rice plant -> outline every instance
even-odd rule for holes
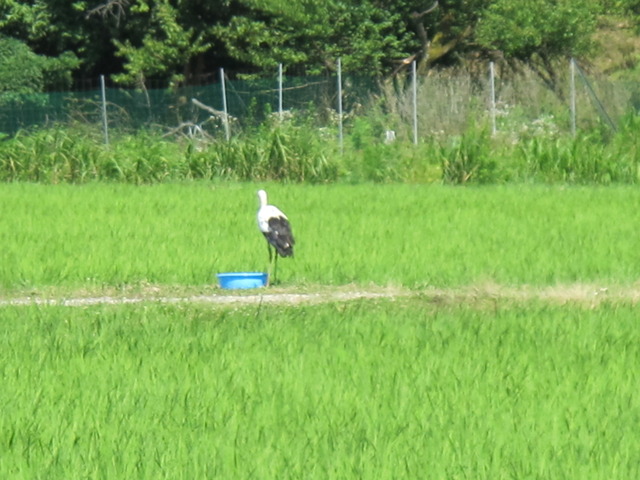
[[[256,190],[266,187],[272,200],[288,212],[297,242],[296,258],[281,264],[278,272],[283,286],[328,285],[401,285],[409,288],[461,286],[493,282],[504,285],[575,283],[631,284],[637,280],[638,262],[635,234],[639,212],[629,206],[640,201],[636,188],[619,186],[599,187],[491,186],[468,188],[432,185],[303,185],[299,184],[194,182],[141,186],[97,183],[77,186],[12,183],[0,187],[0,201],[4,212],[0,219],[0,237],[3,247],[3,260],[0,264],[0,286],[4,292],[31,292],[49,288],[91,290],[137,285],[165,285],[216,286],[215,273],[230,271],[264,271],[268,258],[255,222]]]
[[[405,301],[361,302],[313,306],[230,308],[214,309],[189,305],[162,306],[158,304],[81,308],[3,307],[0,328],[0,373],[2,377],[0,435],[3,451],[0,476],[13,479],[120,478],[362,478],[366,479],[429,478],[634,478],[640,473],[640,438],[636,428],[640,405],[637,395],[639,348],[635,307],[626,303],[603,305],[594,310],[575,306],[513,305],[490,302],[485,305],[450,307],[419,298]]]

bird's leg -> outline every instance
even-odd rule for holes
[[[277,280],[276,275],[277,277],[277,266],[278,260],[277,260],[279,255],[278,255],[277,251],[275,252],[274,253],[275,257],[274,266],[274,282],[275,284]]]
[[[272,265],[272,248],[271,246],[268,242],[267,244],[269,259],[269,261],[267,275],[267,281],[266,286],[268,287],[269,286],[271,281]]]

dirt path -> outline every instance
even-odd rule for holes
[[[299,293],[290,290],[233,292],[216,289],[209,293],[171,292],[155,287],[132,293],[115,293],[103,295],[95,295],[90,292],[76,293],[37,295],[0,299],[0,307],[17,306],[55,306],[84,307],[98,305],[116,305],[150,303],[176,304],[185,303],[195,303],[217,305],[239,305],[273,304],[288,305],[325,303],[351,301],[361,299],[389,299],[412,298],[439,304],[471,304],[490,301],[502,301],[523,302],[536,300],[551,303],[578,303],[593,307],[605,301],[640,303],[640,284],[628,286],[608,286],[584,284],[576,284],[541,287],[526,286],[510,287],[492,284],[465,287],[444,289],[432,287],[416,290],[395,287],[362,289],[354,286],[342,287],[318,287],[318,291]]]
[[[196,303],[226,305],[279,304],[322,303],[326,302],[355,300],[362,298],[372,299],[377,298],[390,298],[394,295],[370,292],[340,292],[332,294],[306,293],[297,294],[293,293],[254,294],[248,295],[220,294],[180,296],[108,296],[50,299],[26,297],[0,300],[0,306],[26,306],[30,305],[82,307],[96,305],[108,305],[150,303],[176,304],[181,303]]]

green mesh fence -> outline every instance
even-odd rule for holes
[[[109,128],[126,129],[147,127],[176,128],[183,124],[197,124],[221,119],[223,110],[222,82],[215,82],[201,86],[189,86],[176,89],[129,89],[109,87],[105,89],[106,107]],[[25,95],[0,96],[0,132],[11,135],[22,129],[75,121],[94,123],[102,122],[102,90],[97,88],[84,91],[57,92]],[[279,111],[280,91],[277,79],[259,79],[255,80],[225,80],[227,114],[240,127],[255,125]],[[321,77],[284,78],[282,86],[282,108],[286,111],[306,111],[313,114],[337,108],[337,84],[335,78]],[[377,88],[377,82],[372,79],[349,79],[353,88],[348,98],[354,101],[364,102]]]
[[[385,81],[343,73],[343,105],[345,113],[364,112],[373,105],[386,115],[381,128],[409,132],[412,128],[412,107],[416,105],[420,136],[459,133],[469,126],[469,119],[487,118],[489,105],[487,77],[433,73],[418,80],[418,97],[415,102],[411,97],[410,77]],[[166,88],[126,89],[109,84],[105,91],[108,129],[120,130],[158,128],[168,133],[191,127],[206,128],[207,133],[222,134],[223,104],[221,81],[212,81],[207,84],[173,89]],[[90,89],[25,95],[0,92],[0,133],[12,135],[21,129],[45,127],[58,123],[78,122],[101,125],[103,121],[102,91],[96,82]],[[529,74],[514,78],[496,78],[497,125],[499,130],[516,130],[550,122],[557,128],[569,130],[567,90],[568,79],[561,79],[561,95],[550,91],[535,75]],[[232,79],[225,81],[227,108],[233,134],[239,134],[246,128],[258,125],[278,113],[280,90],[277,78],[248,80]],[[282,87],[282,107],[284,111],[307,115],[320,127],[335,121],[338,90],[336,76],[312,77],[284,77]],[[622,84],[592,79],[593,91],[591,97],[580,84],[577,99],[579,125],[588,126],[598,121],[601,114],[593,106],[592,95],[597,95],[603,107],[614,120],[638,107],[639,85]],[[405,133],[403,138],[411,138],[410,133]]]

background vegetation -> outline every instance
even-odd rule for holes
[[[428,4],[414,0],[372,1],[332,0],[319,4],[304,1],[260,0],[177,1],[167,0],[108,0],[104,2],[36,0],[31,2],[8,0],[0,6],[0,49],[9,49],[15,54],[1,57],[0,92],[8,90],[13,83],[36,91],[56,85],[61,78],[69,80],[103,75],[114,76],[122,83],[142,87],[152,78],[168,83],[195,82],[200,74],[213,72],[219,67],[260,75],[273,74],[279,62],[299,75],[331,72],[334,68],[334,58],[342,57],[345,69],[373,76],[395,74],[415,58],[422,73],[434,66],[465,64],[477,58],[502,58],[506,63],[527,62],[552,84],[555,80],[554,60],[571,56],[581,58],[593,52],[597,18],[625,18],[625,27],[633,31],[637,28],[639,11],[638,0],[542,0],[535,2],[516,0],[449,0]],[[635,68],[639,61],[631,55],[623,69]],[[612,46],[605,43],[603,49],[612,50]],[[60,75],[43,74],[58,70]]]
[[[61,2],[38,0],[30,3],[11,1],[2,4],[0,19],[0,113],[6,135],[0,143],[0,179],[7,181],[66,182],[78,183],[100,180],[146,183],[192,179],[270,180],[319,183],[337,181],[484,183],[525,182],[636,183],[640,166],[635,135],[640,94],[636,83],[614,92],[596,88],[596,101],[582,89],[578,117],[579,136],[569,136],[567,58],[574,57],[614,78],[636,79],[638,6],[636,1],[523,2],[510,0],[447,1],[428,6],[404,0],[385,3],[330,1],[321,5],[273,0],[240,0],[229,2],[113,0],[94,5],[87,1]],[[285,122],[274,121],[272,102],[246,98],[232,126],[232,141],[223,143],[220,119],[192,106],[191,97],[213,106],[216,101],[183,89],[203,81],[210,85],[212,71],[221,66],[258,81],[258,77],[274,79],[276,66],[281,62],[289,74],[319,74],[324,85],[334,73],[337,58],[341,58],[346,73],[344,126],[347,143],[337,147],[336,91],[329,89],[287,109]],[[103,147],[103,135],[86,124],[99,125],[102,119],[96,97],[78,95],[66,97],[48,91],[103,73],[116,83],[134,89],[109,92],[109,122],[112,127],[110,148]],[[413,135],[406,69],[412,60],[418,62],[420,143],[409,146]],[[498,69],[498,135],[493,134],[487,112],[486,67],[491,59]],[[353,86],[355,72],[377,84],[367,90]],[[396,131],[397,143],[383,143],[387,130]],[[55,108],[65,102],[73,105],[61,113]],[[160,102],[166,111],[159,115],[152,109]],[[614,130],[608,131],[606,114],[613,118]],[[35,121],[26,120],[30,109],[37,112]],[[42,131],[18,130],[34,124]],[[530,81],[531,73],[539,80],[536,88]],[[135,110],[125,108],[136,98]],[[586,119],[584,112],[600,112]]]
[[[640,154],[637,137],[640,122],[635,114],[621,119],[617,132],[613,134],[605,124],[574,135],[556,133],[554,123],[535,122],[529,130],[520,127],[517,133],[505,131],[493,136],[486,121],[471,125],[461,134],[432,136],[416,145],[406,141],[383,143],[385,122],[378,117],[360,117],[352,122],[342,150],[337,141],[335,128],[321,129],[302,120],[289,120],[282,124],[268,124],[230,140],[208,138],[166,138],[158,131],[112,134],[110,145],[105,147],[101,131],[81,125],[62,126],[22,133],[0,142],[0,180],[79,184],[99,180],[140,184],[187,180],[268,180],[288,182],[325,183],[338,181],[350,183],[369,182],[447,183],[451,184],[525,182],[584,184],[638,183],[640,179]]]

